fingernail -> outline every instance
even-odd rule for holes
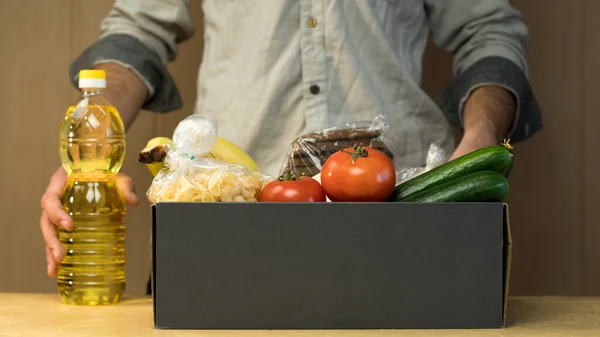
[[[57,261],[59,260],[59,255],[57,251],[53,250],[52,251],[53,254],[56,262]]]
[[[66,228],[66,227],[68,224],[69,223],[65,220],[61,220],[59,223],[59,224],[62,228]]]

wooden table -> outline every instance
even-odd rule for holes
[[[128,298],[117,306],[81,307],[62,304],[56,294],[34,294],[0,293],[0,336],[58,336],[62,337],[77,336],[228,336],[255,337],[262,336],[327,337],[348,336],[357,337],[378,336],[376,337],[406,336],[427,337],[442,336],[446,337],[471,336],[485,337],[490,336],[537,336],[550,337],[567,336],[571,337],[586,336],[600,336],[600,298],[520,297],[511,299],[509,303],[508,325],[505,329],[483,330],[379,330],[313,331],[309,330],[299,331],[196,331],[154,330],[153,325],[151,299],[146,297]]]

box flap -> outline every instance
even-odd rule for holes
[[[512,239],[510,227],[509,208],[507,204],[504,204],[504,265],[504,296],[503,303],[504,301],[503,316],[503,326],[505,326],[506,322],[508,300],[509,292],[510,276],[512,256]]]

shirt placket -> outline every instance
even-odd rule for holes
[[[327,112],[326,67],[325,38],[324,19],[324,4],[325,0],[301,0],[300,20],[301,48],[303,95],[305,103],[305,118],[308,129],[312,131],[317,130],[324,127],[328,119]]]

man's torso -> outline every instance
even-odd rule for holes
[[[301,134],[347,122],[370,121],[381,114],[389,120],[395,148],[405,166],[423,165],[429,144],[435,141],[449,151],[454,149],[453,137],[446,118],[433,101],[420,88],[421,60],[428,36],[427,19],[422,0],[205,0],[203,5],[205,49],[198,82],[198,94],[195,112],[209,114],[217,121],[220,135],[240,145],[255,158],[265,173],[273,175],[278,174],[287,152],[291,150],[291,142]]]

